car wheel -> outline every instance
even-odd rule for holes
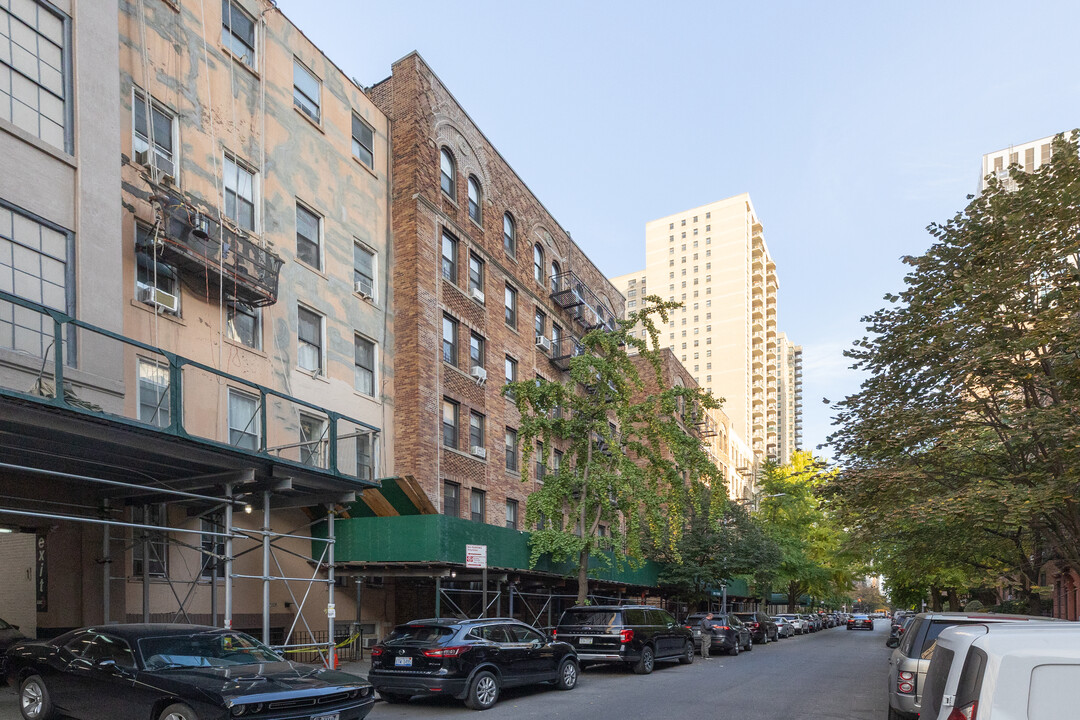
[[[568,658],[563,660],[559,668],[558,679],[556,683],[556,688],[560,690],[571,690],[576,686],[579,674],[579,669],[575,662]]]
[[[736,642],[728,652],[729,655],[733,656],[737,656],[741,650],[736,638]]]
[[[184,703],[174,703],[165,708],[158,717],[158,720],[198,720],[198,717],[194,710]]]
[[[406,694],[395,693],[382,691],[379,691],[379,694],[382,699],[391,704],[399,704],[407,702],[411,696]]]
[[[633,671],[637,674],[649,674],[653,671],[655,663],[654,651],[651,647],[646,645],[642,649],[641,656],[637,662],[633,666]]]
[[[30,675],[20,684],[20,709],[23,717],[27,720],[47,720],[55,716],[55,710],[47,689],[40,675]]]
[[[888,710],[888,720],[909,720],[909,716],[905,714],[899,712],[890,706]]]
[[[752,636],[748,636],[747,642],[745,646],[744,645],[744,650],[748,651],[752,651],[753,649],[753,640]]]
[[[696,654],[695,648],[692,642],[687,641],[685,645],[683,653],[679,660],[680,664],[693,664]]]
[[[464,704],[471,709],[478,710],[486,710],[493,706],[497,700],[499,692],[498,680],[491,672],[481,671],[473,678]]]

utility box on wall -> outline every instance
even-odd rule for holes
[[[0,533],[0,618],[13,625],[17,625],[23,634],[32,638],[36,637],[37,625],[37,603],[35,591],[35,535],[24,533]]]

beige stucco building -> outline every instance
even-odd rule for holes
[[[796,450],[802,449],[802,346],[793,344],[784,332],[780,332],[778,338],[778,353],[779,361],[778,376],[778,409],[779,461],[783,464],[788,464]]]
[[[1012,165],[1019,165],[1021,170],[1028,172],[1032,172],[1049,163],[1052,155],[1053,135],[1017,145],[1011,145],[1005,148],[982,155],[979,179],[979,193],[985,189],[987,176],[996,175],[1001,181],[1009,183],[1008,168]]]
[[[777,279],[775,266],[764,239],[763,228],[746,193],[648,222],[645,235],[645,269],[612,279],[615,285],[629,294],[632,281],[648,288],[648,292],[682,304],[659,335],[662,347],[671,347],[699,384],[724,401],[723,407],[739,437],[746,438],[757,460],[779,456],[778,391]]]

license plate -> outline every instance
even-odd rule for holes
[[[589,645],[593,644],[593,638],[589,637],[583,637],[579,639],[579,645]]]
[[[395,666],[411,667],[413,658],[411,657],[395,657]],[[318,718],[313,718],[313,720],[321,720]]]
[[[332,714],[327,714],[312,716],[311,720],[339,720],[339,713],[330,713]]]

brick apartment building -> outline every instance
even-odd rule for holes
[[[624,299],[564,230],[484,135],[422,58],[415,51],[392,65],[392,75],[369,90],[372,100],[392,121],[393,186],[391,208],[394,251],[395,338],[396,472],[413,477],[441,513],[521,529],[527,494],[535,487],[521,483],[516,431],[520,420],[515,406],[499,393],[506,381],[536,378],[560,379],[577,334],[623,313]],[[570,294],[576,299],[557,301]]]

